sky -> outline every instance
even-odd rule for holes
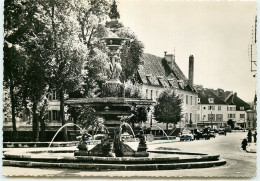
[[[248,102],[252,102],[256,91],[256,78],[253,77],[254,73],[250,72],[250,64],[248,52],[248,47],[252,41],[252,31],[255,19],[257,6],[255,2],[243,1],[229,2],[225,1],[219,2],[210,2],[206,1],[202,2],[186,1],[160,0],[118,0],[118,10],[120,14],[122,23],[131,29],[143,43],[145,47],[144,51],[158,56],[163,57],[166,50],[169,54],[175,52],[176,62],[188,78],[188,61],[190,55],[194,55],[194,84],[202,85],[206,88],[221,88],[225,90],[236,92],[240,98]]]

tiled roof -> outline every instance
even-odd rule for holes
[[[244,101],[235,94],[234,94],[228,98],[226,102],[230,105],[236,105],[236,110],[240,110],[240,107],[244,107],[245,110],[249,110],[250,109],[250,105]]]
[[[189,91],[195,91],[195,89],[187,84],[188,80],[175,62],[174,63],[172,69],[171,71],[171,69],[167,63],[165,63],[163,58],[153,55],[146,53],[142,55],[141,61],[143,62],[139,67],[138,71],[139,77],[142,83],[145,84],[160,86],[167,87],[173,87],[183,89]],[[177,81],[179,80],[183,80],[183,87],[181,81]]]
[[[226,105],[227,103],[222,99],[212,92],[211,90],[203,88],[204,89],[198,90],[197,89],[198,93],[198,98],[200,98],[200,104],[212,104],[210,103],[209,102],[209,98],[214,98],[214,104],[222,104]]]

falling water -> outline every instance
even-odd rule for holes
[[[161,130],[162,130],[165,135],[169,141],[169,138],[165,131],[160,127],[157,125],[153,125],[151,126],[156,126],[157,127]]]
[[[49,149],[51,145],[54,140],[60,131],[65,127],[70,125],[74,125],[78,127],[82,133],[82,128],[76,124],[72,123],[68,123],[64,125],[56,132],[56,133],[52,139],[48,147]]]
[[[120,126],[120,135],[122,131],[122,126],[125,125],[127,125],[130,129],[134,137],[135,137],[134,131],[133,130],[131,126],[127,123],[122,123]]]

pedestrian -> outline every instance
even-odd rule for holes
[[[256,130],[253,136],[254,138],[254,143],[258,142],[257,141],[257,132]]]
[[[242,149],[245,150],[246,150],[247,143],[248,143],[246,138],[244,138],[242,142]]]
[[[227,132],[225,128],[224,130],[224,134],[226,137]]]
[[[252,141],[252,133],[250,129],[249,129],[248,133],[247,137],[248,135],[248,142],[251,143]]]

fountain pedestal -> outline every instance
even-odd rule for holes
[[[120,126],[122,122],[120,120],[120,116],[127,116],[131,115],[131,107],[134,102],[137,105],[146,105],[148,106],[154,103],[154,101],[146,99],[137,99],[118,97],[105,97],[103,98],[86,98],[68,99],[65,103],[71,106],[87,105],[92,107],[96,110],[95,114],[99,116],[104,118],[104,124],[107,128],[109,132],[106,139],[102,140],[100,144],[96,145],[93,149],[85,152],[82,149],[75,153],[75,156],[101,156],[105,157],[110,156],[110,157],[114,156],[119,157],[129,156],[138,157],[144,157],[148,156],[146,144],[144,138],[140,140],[139,147],[137,151],[133,150],[132,148],[120,141]]]

